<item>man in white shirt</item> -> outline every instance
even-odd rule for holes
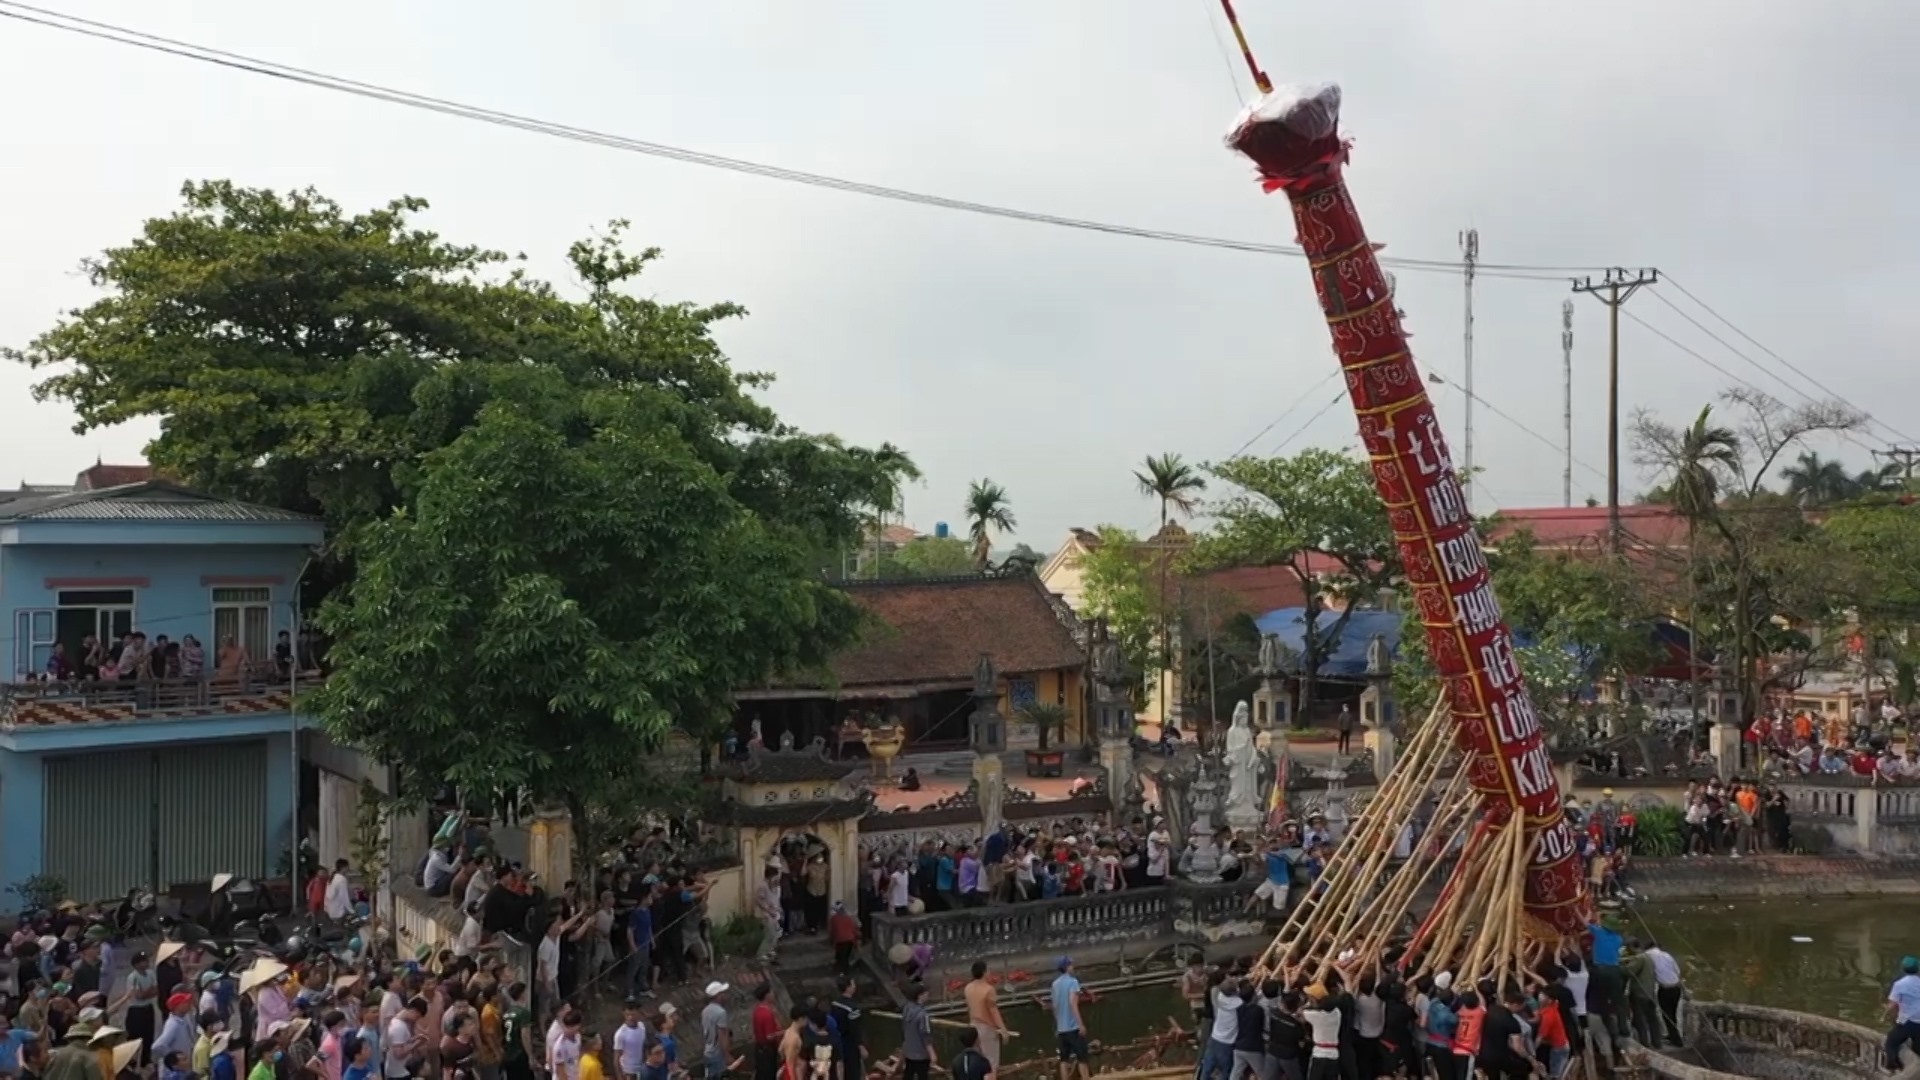
[[[454,942],[452,951],[456,957],[469,957],[479,951],[485,936],[480,917],[480,906],[476,903],[468,905],[465,914],[465,921]]]
[[[567,922],[556,913],[549,921],[549,925],[536,950],[538,1000],[537,1004],[542,1013],[550,1015],[559,1004],[558,973],[561,957],[561,937]]]
[[[417,998],[407,1002],[386,1027],[386,1054],[383,1067],[384,1076],[390,1080],[404,1080],[412,1075],[409,1063],[423,1054],[425,1039],[416,1034],[418,1024],[426,1008],[425,1002]]]
[[[616,1030],[613,1040],[618,1071],[623,1080],[638,1080],[645,1065],[647,1030],[641,1018],[640,1001],[630,998],[624,1005],[622,1025]]]
[[[762,880],[756,888],[754,899],[755,912],[762,925],[762,936],[758,957],[762,962],[771,962],[776,959],[777,945],[782,935],[782,910],[780,888],[782,873],[779,869],[770,866],[764,871]]]
[[[1681,968],[1676,958],[1650,940],[1643,952],[1651,963],[1657,987],[1656,994],[1667,1040],[1674,1046],[1684,1045],[1678,1018],[1678,1008],[1684,992]]]
[[[552,1080],[578,1080],[581,1060],[581,1017],[576,1011],[568,1010],[563,1018],[561,1035],[553,1042],[548,1064]]]
[[[1886,1007],[1893,1022],[1885,1041],[1885,1065],[1891,1071],[1898,1071],[1903,1068],[1902,1051],[1908,1047],[1920,1054],[1920,958],[1906,956],[1901,963],[1902,975],[1891,984]]]
[[[353,902],[350,882],[348,876],[349,861],[345,859],[338,859],[325,891],[324,910],[327,917],[332,920],[339,921],[348,917],[353,911]]]
[[[895,915],[907,915],[910,901],[909,876],[905,861],[897,861],[889,877],[889,904]]]
[[[1335,1080],[1340,1074],[1340,1045],[1341,1013],[1328,1004],[1326,987],[1316,983],[1305,990],[1309,1001],[1301,1014],[1308,1026],[1312,1042],[1306,1080]]]

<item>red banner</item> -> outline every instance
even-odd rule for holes
[[[1524,900],[1528,912],[1562,935],[1579,931],[1588,916],[1583,875],[1539,722],[1524,685],[1512,640],[1490,586],[1488,567],[1443,435],[1410,352],[1389,285],[1341,176],[1347,150],[1335,128],[1339,99],[1336,87],[1309,94],[1270,95],[1237,126],[1228,143],[1257,162],[1268,190],[1286,190],[1356,414],[1436,670],[1443,681],[1459,746],[1467,753],[1469,776],[1491,823],[1504,826],[1518,811],[1533,854]]]

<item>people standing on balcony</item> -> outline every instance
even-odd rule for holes
[[[179,650],[180,677],[187,679],[198,680],[204,675],[206,662],[205,648],[193,634],[184,634],[181,640]]]
[[[985,904],[988,896],[987,880],[983,865],[973,845],[963,845],[959,850],[958,873],[958,886],[964,906],[977,907]]]

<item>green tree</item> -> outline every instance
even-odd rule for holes
[[[1160,652],[1159,615],[1162,605],[1157,592],[1158,577],[1153,555],[1134,532],[1109,524],[1095,530],[1100,541],[1081,556],[1080,569],[1085,612],[1104,621],[1128,669],[1138,677],[1135,707],[1145,706],[1140,694],[1146,685],[1156,682],[1166,669],[1166,659]]]
[[[1700,601],[1717,605],[1709,619],[1703,611],[1694,628],[1717,627],[1728,668],[1734,674],[1743,712],[1751,713],[1765,682],[1759,668],[1770,653],[1767,640],[1777,616],[1787,616],[1789,607],[1805,613],[1821,606],[1821,596],[1803,591],[1820,582],[1807,574],[1800,552],[1788,547],[1806,532],[1805,517],[1791,499],[1768,492],[1764,482],[1782,457],[1819,433],[1852,430],[1864,421],[1860,412],[1839,403],[1817,402],[1791,407],[1758,390],[1734,388],[1721,397],[1742,418],[1735,428],[1713,425],[1709,406],[1689,426],[1677,428],[1644,411],[1635,417],[1632,438],[1638,463],[1656,473],[1690,526],[1690,576]]]
[[[965,515],[968,522],[973,557],[976,568],[985,568],[990,561],[994,534],[1012,531],[1017,524],[1006,489],[989,478],[971,482],[966,502]]]
[[[1804,507],[1825,506],[1851,497],[1853,490],[1853,479],[1839,461],[1825,458],[1816,451],[1800,452],[1793,464],[1782,469],[1781,478],[1785,482],[1788,496]]]
[[[883,577],[937,577],[965,575],[977,571],[972,551],[967,542],[953,537],[921,537],[907,543],[882,558]]]
[[[1148,456],[1134,476],[1142,494],[1155,499],[1159,504],[1161,528],[1167,527],[1172,512],[1190,516],[1198,504],[1198,496],[1206,487],[1205,477],[1178,454],[1168,453],[1157,456]]]
[[[213,182],[187,185],[181,211],[147,222],[139,238],[83,264],[101,296],[10,356],[49,374],[35,392],[73,405],[82,432],[143,417],[161,421],[148,459],[179,480],[218,493],[325,515],[333,530],[325,566],[335,594],[322,612],[336,673],[317,705],[329,726],[402,769],[402,797],[418,797],[448,780],[476,792],[526,785],[539,797],[587,799],[675,721],[703,734],[727,715],[730,688],[818,662],[856,635],[857,609],[817,574],[816,557],[857,543],[863,508],[882,504],[901,472],[892,450],[870,451],[793,430],[753,397],[767,377],[733,370],[710,331],[741,308],[645,300],[629,291],[658,252],[623,247],[621,223],[568,251],[582,295],[563,295],[498,252],[450,243],[413,223],[425,202],[407,198],[355,215],[313,191],[278,193]]]
[[[902,513],[904,504],[904,489],[907,483],[920,480],[922,475],[917,466],[903,450],[888,441],[873,451],[875,465],[880,475],[880,485],[869,508],[872,513],[869,525],[873,547],[873,577],[882,576],[884,558],[883,549],[886,528],[890,519]]]
[[[1239,491],[1213,508],[1217,529],[1198,543],[1194,558],[1206,566],[1290,566],[1301,582],[1306,602],[1298,713],[1304,717],[1312,702],[1319,669],[1336,650],[1353,611],[1374,606],[1381,594],[1401,581],[1401,563],[1369,466],[1347,454],[1316,448],[1287,457],[1263,458],[1244,457],[1206,466],[1208,473]],[[1343,603],[1339,610],[1328,610],[1335,599]]]

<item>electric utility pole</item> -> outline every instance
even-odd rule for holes
[[[1476,229],[1469,229],[1460,234],[1459,241],[1463,255],[1465,300],[1463,346],[1463,392],[1465,400],[1463,494],[1467,508],[1471,512],[1473,501],[1474,455],[1474,431],[1473,420],[1475,396],[1474,383],[1474,330],[1473,297],[1474,282],[1479,253],[1479,237]]]
[[[1877,459],[1883,458],[1902,469],[1903,486],[1911,490],[1916,464],[1920,462],[1920,447],[1906,446],[1891,446],[1885,450],[1873,451],[1873,456]]]
[[[1573,454],[1572,447],[1572,404],[1571,381],[1574,303],[1570,300],[1563,301],[1562,313],[1563,385],[1563,424],[1564,446],[1563,477],[1563,507],[1571,507]]]
[[[1608,270],[1599,281],[1586,277],[1573,282],[1573,292],[1594,294],[1609,309],[1608,416],[1608,487],[1609,551],[1616,556],[1621,552],[1622,538],[1619,501],[1619,310],[1641,286],[1657,283],[1659,271],[1649,268],[1630,272],[1617,267]]]

